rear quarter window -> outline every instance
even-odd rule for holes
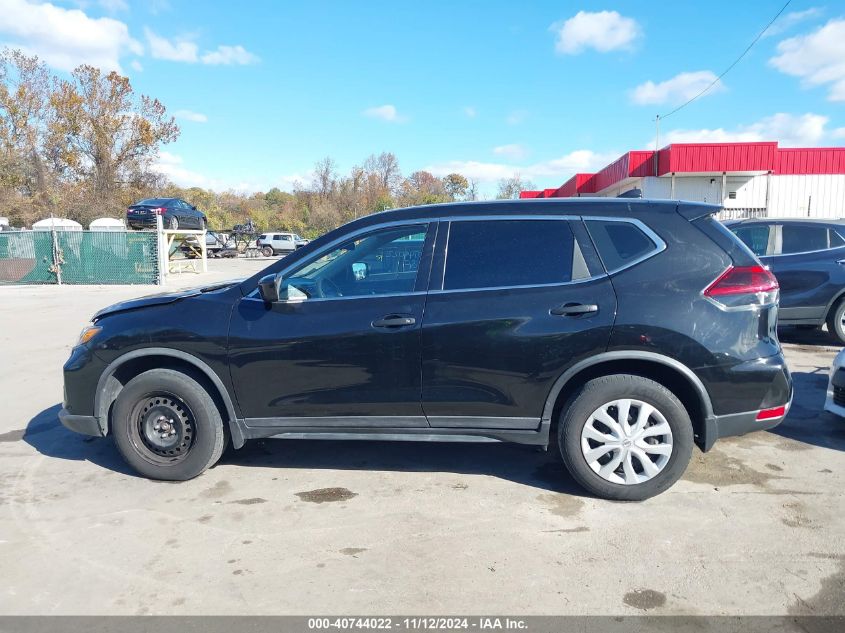
[[[444,280],[444,289],[448,290],[555,284],[572,281],[574,246],[574,237],[567,221],[559,220],[518,220],[452,221],[449,231],[448,247]]]
[[[634,223],[623,221],[586,219],[586,226],[607,271],[611,272],[636,262],[658,249],[658,244]]]

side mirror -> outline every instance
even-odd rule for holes
[[[260,278],[258,286],[259,292],[264,301],[269,304],[279,302],[280,298],[279,293],[279,284],[276,274],[270,274]]]
[[[368,264],[361,262],[356,262],[351,265],[354,281],[360,281],[365,279],[368,277],[369,269]]]

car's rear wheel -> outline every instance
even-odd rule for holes
[[[845,299],[841,299],[831,310],[826,321],[829,333],[841,344],[845,344]]]
[[[269,257],[273,256],[274,252],[272,247],[268,246],[264,246],[262,249],[262,253],[265,257]]]
[[[169,221],[168,225],[170,230],[178,230],[179,226],[178,218],[174,216],[172,216]]]
[[[225,434],[221,416],[213,400],[204,387],[191,376],[172,369],[154,369],[145,372],[130,380],[119,394],[113,409],[112,430],[117,447],[126,462],[142,475],[153,479],[178,481],[194,478],[218,461],[224,448]]]
[[[617,374],[591,379],[563,409],[558,429],[558,442],[564,463],[575,480],[592,494],[605,499],[631,501],[647,499],[668,489],[682,476],[690,460],[693,443],[692,425],[688,413],[682,403],[664,386],[652,380],[636,375]]]

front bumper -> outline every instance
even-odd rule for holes
[[[845,417],[845,368],[842,367],[845,362],[845,350],[837,355],[831,367],[830,376],[828,383],[824,408],[827,411],[841,417]]]
[[[102,430],[100,426],[98,418],[94,416],[79,415],[71,414],[64,408],[59,411],[59,419],[63,426],[74,432],[86,435],[101,437],[103,436]]]

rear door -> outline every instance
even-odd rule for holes
[[[842,290],[845,279],[845,269],[837,262],[845,257],[845,240],[833,229],[824,224],[784,223],[780,225],[779,252],[770,258],[772,271],[780,283],[780,301],[779,316],[782,321],[799,320],[823,320],[828,304]]]
[[[550,216],[524,217],[495,216],[454,218],[441,222],[422,332],[422,406],[431,427],[522,429],[535,429],[540,423],[545,401],[555,380],[573,363],[606,348],[614,318],[616,301],[609,279],[589,267],[597,261],[580,219]],[[576,232],[585,242],[575,239]]]

